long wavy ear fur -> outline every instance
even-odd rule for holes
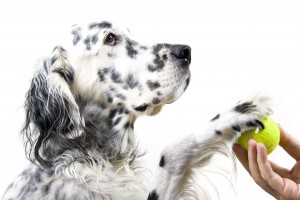
[[[59,151],[74,146],[72,138],[78,137],[81,133],[81,121],[78,107],[68,85],[73,81],[74,73],[73,68],[67,64],[66,53],[62,48],[55,48],[52,57],[49,59],[42,59],[38,64],[39,69],[38,71],[32,80],[30,88],[26,96],[25,109],[26,115],[26,119],[24,127],[22,131],[25,141],[25,145],[27,157],[33,162],[37,162],[44,166],[51,166],[53,160]],[[52,148],[47,148],[50,144]]]

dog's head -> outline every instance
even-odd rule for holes
[[[191,48],[186,45],[156,44],[152,45],[144,45],[134,40],[128,30],[122,30],[107,22],[89,24],[85,27],[74,26],[72,30],[72,45],[76,53],[70,54],[70,60],[71,64],[74,68],[74,75],[73,90],[80,95],[97,100],[106,101],[110,104],[119,105],[124,105],[127,110],[137,115],[144,113],[152,115],[157,113],[164,104],[173,102],[183,93],[189,84],[190,76],[189,67],[191,60]]]
[[[128,145],[134,149],[133,140],[128,132],[132,131],[134,120],[141,114],[153,115],[159,112],[164,104],[171,103],[180,97],[187,87],[190,79],[189,67],[191,60],[191,48],[186,45],[175,45],[165,44],[143,45],[133,40],[128,31],[115,28],[111,23],[103,22],[90,24],[86,26],[73,26],[71,33],[71,39],[61,46],[57,46],[50,57],[43,59],[38,64],[39,69],[34,77],[30,88],[27,94],[27,100],[25,104],[26,116],[26,122],[23,130],[29,158],[35,160],[44,165],[51,165],[63,151],[77,149],[86,153],[87,149],[94,149],[111,158],[125,152]]]

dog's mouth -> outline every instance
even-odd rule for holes
[[[144,112],[150,107],[157,107],[162,106],[165,104],[171,104],[175,102],[184,92],[187,88],[189,84],[190,80],[190,76],[189,74],[183,83],[177,88],[174,88],[172,92],[163,99],[155,98],[154,97],[151,103],[143,103],[138,106],[134,107],[134,111],[135,110],[139,112]]]
[[[147,107],[148,109],[149,104],[143,104],[139,106],[134,108],[136,111],[142,112],[146,111]]]
[[[180,97],[186,90],[189,85],[190,81],[190,74],[188,71],[188,76],[186,78],[180,86],[180,87],[175,90],[174,91],[170,97],[164,102],[167,104],[171,104],[176,101],[176,100],[180,98]]]

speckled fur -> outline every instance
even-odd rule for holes
[[[69,39],[56,46],[50,55],[39,60],[36,73],[26,96],[25,108],[26,114],[25,125],[22,131],[27,158],[32,162],[8,187],[2,199],[28,199],[32,200],[45,199],[65,200],[69,199],[76,200],[158,200],[197,199],[201,197],[202,190],[197,190],[197,182],[193,177],[192,169],[199,170],[208,163],[213,154],[218,153],[228,154],[227,142],[232,142],[239,132],[253,128],[248,126],[250,121],[256,126],[261,126],[259,119],[271,113],[269,99],[262,96],[253,97],[220,114],[208,123],[208,128],[199,134],[188,137],[177,144],[168,146],[163,152],[154,181],[151,183],[142,162],[143,153],[139,149],[134,134],[134,122],[139,115],[154,115],[158,113],[164,104],[173,102],[179,98],[188,86],[190,78],[189,65],[191,61],[191,50],[189,46],[165,44],[143,45],[134,40],[128,32],[114,26],[108,22],[100,22],[83,25],[76,25],[72,26]]]

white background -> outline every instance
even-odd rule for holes
[[[34,71],[34,63],[38,57],[49,54],[52,50],[58,37],[71,25],[82,21],[95,20],[112,20],[120,22],[129,27],[138,38],[152,41],[189,44],[192,48],[192,63],[191,67],[192,79],[189,88],[182,98],[172,105],[167,105],[158,116],[140,118],[136,125],[136,132],[143,146],[148,149],[148,157],[151,168],[157,165],[160,151],[170,141],[177,137],[181,137],[190,133],[199,133],[200,127],[220,111],[235,103],[242,98],[254,92],[261,91],[268,93],[274,100],[275,111],[274,118],[293,135],[299,139],[300,105],[300,0],[233,0],[161,1],[157,0],[143,1],[103,1],[66,1],[0,0],[0,139],[0,195],[1,197],[6,187],[23,168],[26,164],[21,140],[19,133],[24,121],[23,105],[25,93],[29,87],[30,80]],[[222,190],[220,194],[221,199],[273,199],[261,190],[238,163],[235,195],[231,198],[226,197],[230,187],[228,183],[219,183],[218,179],[214,180]],[[289,158],[281,148],[277,148],[271,155],[270,159],[289,168],[294,164],[293,160]]]

